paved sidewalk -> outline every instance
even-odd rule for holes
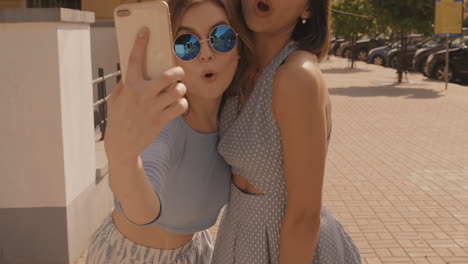
[[[447,93],[443,83],[428,80],[419,74],[409,74],[407,83],[394,85],[396,78],[395,70],[359,62],[356,70],[345,70],[348,60],[333,58],[321,64],[328,83],[333,105],[333,132],[328,159],[325,189],[325,203],[343,223],[359,247],[364,263],[468,263],[468,86],[450,84]]]
[[[444,83],[431,81],[418,74],[408,74],[408,82],[401,85],[393,85],[396,79],[395,70],[358,62],[356,70],[349,70],[347,60],[333,57],[321,65],[328,83],[333,105],[333,133],[329,149],[324,200],[327,206],[345,226],[359,247],[364,263],[444,263],[468,263],[468,86],[450,84],[447,92]],[[209,230],[216,236],[217,225]]]

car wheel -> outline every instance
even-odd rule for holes
[[[419,65],[419,69],[418,69],[421,74],[422,72],[424,76],[425,74],[424,68],[426,63],[427,63],[427,59],[425,59],[421,61]]]
[[[337,49],[335,48],[333,49],[332,50],[332,55],[336,55],[334,56],[338,55],[335,53],[337,53]]]
[[[368,51],[364,49],[360,49],[362,50],[359,50],[358,55],[358,59],[361,61],[365,62],[367,61]]]
[[[374,56],[372,60],[373,64],[380,66],[383,66],[384,64],[384,58],[382,56],[378,55]]]
[[[394,69],[398,69],[399,59],[398,60],[398,55],[396,55],[392,57],[390,61],[390,66]]]
[[[349,48],[348,48],[344,50],[343,53],[343,57],[346,58],[350,58],[351,54],[351,52]]]
[[[434,69],[434,75],[435,79],[441,81],[445,81],[445,64],[438,64]],[[448,78],[449,83],[451,80],[452,82],[453,77],[453,73],[451,67],[449,67]]]
[[[431,77],[427,75],[425,70],[422,71],[423,76],[430,78]]]

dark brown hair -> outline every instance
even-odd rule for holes
[[[236,86],[226,95],[230,96],[235,95],[239,96],[239,107],[244,105],[246,102],[248,97],[253,90],[255,85],[256,77],[260,70],[257,60],[254,54],[254,45],[252,39],[252,32],[246,24],[240,1],[228,0],[222,0],[226,8],[226,11],[229,17],[235,17],[232,22],[235,27],[239,29],[245,37],[241,54],[244,57],[239,61],[238,80]]]
[[[311,13],[310,19],[308,19],[306,24],[302,24],[302,18],[299,18],[291,38],[299,43],[299,49],[305,50],[310,52],[316,54],[320,61],[327,55],[329,47],[330,31],[330,0],[309,0],[309,9]]]
[[[299,17],[291,38],[299,43],[299,49],[307,51],[316,55],[320,61],[327,55],[329,47],[330,29],[330,0],[309,0],[309,5],[308,7],[311,12],[311,18],[307,20],[307,24],[302,24],[302,19]],[[247,45],[249,49],[249,57],[245,63],[245,71],[242,80],[240,89],[237,90],[237,95],[239,95],[239,103],[242,107],[246,102],[255,85],[257,75],[261,69],[253,54],[254,48],[252,42],[248,42]],[[221,0],[224,2],[228,15],[233,16],[240,16],[242,19],[242,26],[246,31],[246,35],[251,39],[252,33],[245,24],[241,2],[241,0]],[[242,64],[240,67],[244,67]]]

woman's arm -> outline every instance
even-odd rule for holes
[[[160,210],[160,201],[149,180],[144,169],[140,156],[137,156],[134,160],[130,160],[123,162],[117,162],[109,161],[109,184],[113,193],[120,204],[124,214],[132,223],[139,225],[143,225],[152,222],[158,217]]]
[[[176,166],[178,159],[177,153],[181,153],[179,144],[182,139],[179,129],[173,123],[168,125],[161,131],[159,135],[137,158],[136,163],[129,164],[109,162],[110,170],[110,183],[111,189],[120,205],[123,213],[132,223],[139,225],[143,225],[151,223],[159,216],[161,209],[161,202],[158,193],[163,187],[161,184],[161,179],[166,177],[172,167]]]
[[[280,129],[283,141],[285,174],[288,196],[286,210],[280,236],[280,263],[310,264],[312,262],[320,230],[320,219],[322,200],[322,190],[327,149],[327,112],[328,92],[326,88],[315,56],[304,52],[296,52],[302,56],[291,56],[285,64],[279,68],[275,76],[273,88],[273,100],[272,111]]]
[[[109,184],[114,194],[120,203],[124,212],[128,219],[136,224],[142,225],[152,222],[159,214],[160,202],[145,172],[140,155],[154,140],[170,120],[185,112],[188,106],[187,102],[183,97],[186,91],[185,85],[176,82],[184,78],[184,71],[180,68],[173,68],[163,73],[158,79],[150,80],[145,78],[146,74],[144,65],[149,37],[149,31],[143,27],[136,39],[129,60],[125,84],[119,83],[108,102],[108,118],[107,131],[105,139],[105,148],[109,163]]]

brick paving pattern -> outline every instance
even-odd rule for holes
[[[359,63],[356,70],[344,70],[348,64],[345,59],[332,58],[321,66],[328,82],[333,104],[333,121],[334,129],[329,152],[325,188],[325,202],[345,226],[359,247],[364,263],[468,263],[468,86],[450,84],[446,93],[444,83],[431,81],[418,74],[409,74],[403,85],[393,85],[396,79],[395,70]]]
[[[410,73],[401,85],[395,85],[396,76],[394,70],[359,62],[354,70],[347,69],[348,60],[333,57],[322,63],[321,67],[327,80],[333,104],[333,133],[329,152],[324,190],[324,201],[346,228],[358,246],[364,263],[370,264],[385,263],[414,263],[443,264],[468,263],[468,86],[453,84],[445,92],[445,84],[429,80],[421,75]],[[217,225],[209,230],[216,238]]]

